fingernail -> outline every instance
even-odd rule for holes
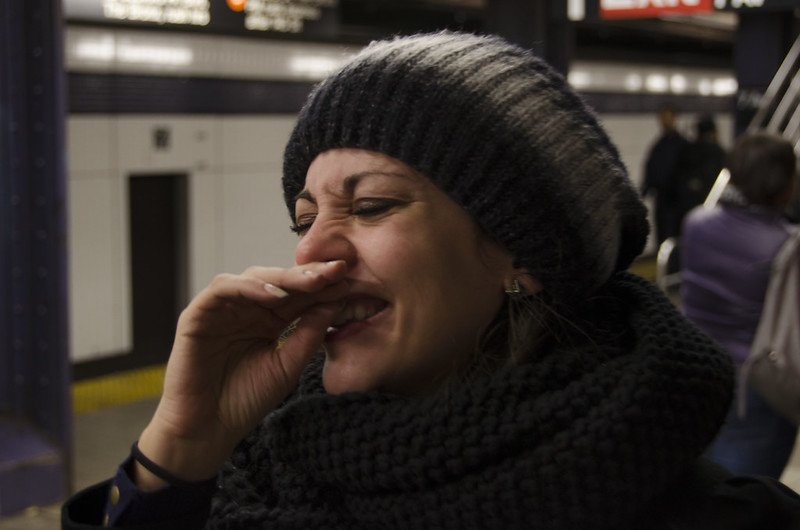
[[[271,283],[265,283],[263,288],[267,291],[280,298],[288,297],[289,293]]]
[[[307,269],[306,269],[302,271],[302,274],[306,276],[312,276],[316,274],[314,271]]]
[[[331,266],[339,263],[343,263],[345,261],[341,260],[330,260],[325,263],[326,266]]]

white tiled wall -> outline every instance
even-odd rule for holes
[[[118,319],[109,319],[110,314],[119,314],[118,302],[119,292],[115,263],[120,261],[114,249],[113,240],[119,232],[118,217],[112,209],[113,183],[109,178],[86,177],[76,174],[70,184],[70,234],[69,239],[71,280],[71,334],[73,358],[78,361],[93,352],[112,352],[119,349],[122,345]]]
[[[280,183],[282,152],[294,121],[294,116],[245,117],[189,116],[126,116],[104,117],[72,115],[68,121],[68,142],[71,321],[71,349],[73,362],[131,350],[130,277],[128,235],[128,180],[131,175],[142,177],[166,173],[182,173],[188,175],[189,257],[189,295],[195,295],[219,271],[237,272],[252,264],[287,265],[293,262],[294,237],[288,229],[289,221],[283,201]],[[170,147],[162,150],[154,148],[153,133],[158,127],[170,130]]]
[[[220,224],[222,246],[220,252],[219,270],[238,272],[253,264],[286,266],[292,264],[295,237],[288,228],[290,222],[283,199],[281,182],[283,150],[295,120],[294,116],[274,116],[268,122],[250,117],[227,117],[222,122],[221,144],[224,162],[219,189]]]

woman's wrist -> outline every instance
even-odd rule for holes
[[[155,466],[155,470],[161,470],[160,476],[148,469],[139,459],[135,459],[131,470],[134,483],[144,491],[154,491],[170,484],[164,477],[170,477],[175,481],[190,483],[205,481],[215,476],[229,455],[232,448],[219,448],[205,441],[186,440],[158,432],[151,423],[142,433],[137,443],[139,451],[146,461]]]

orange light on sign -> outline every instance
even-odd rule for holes
[[[713,12],[713,0],[600,0],[600,17],[606,19],[641,18],[656,17],[669,14],[692,14]]]
[[[244,11],[247,0],[225,0],[228,6],[232,11],[240,12]]]

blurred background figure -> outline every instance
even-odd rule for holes
[[[686,219],[682,241],[682,302],[686,316],[728,350],[739,368],[747,357],[760,317],[773,259],[793,228],[784,214],[796,184],[796,158],[790,143],[776,136],[756,134],[741,138],[733,148],[729,161],[731,180],[718,205],[712,208],[696,208]],[[738,399],[746,399],[746,415],[740,418],[732,407],[725,425],[710,450],[711,458],[734,472],[779,477],[790,456],[796,436],[796,427],[773,411],[752,388],[746,388]]]
[[[672,180],[675,184],[675,208],[676,214],[673,220],[675,224],[671,230],[671,235],[680,236],[683,219],[694,208],[704,202],[725,162],[726,153],[719,143],[717,127],[713,117],[709,115],[701,115],[695,125],[695,137],[693,141],[684,145],[678,157],[675,168],[675,174]]]
[[[677,218],[678,214],[676,208],[677,203],[676,184],[674,180],[674,174],[678,157],[688,142],[677,129],[676,124],[677,113],[674,107],[664,103],[659,109],[658,118],[662,133],[652,146],[646,158],[642,191],[643,196],[654,196],[654,204],[656,247],[667,238],[676,235]]]

